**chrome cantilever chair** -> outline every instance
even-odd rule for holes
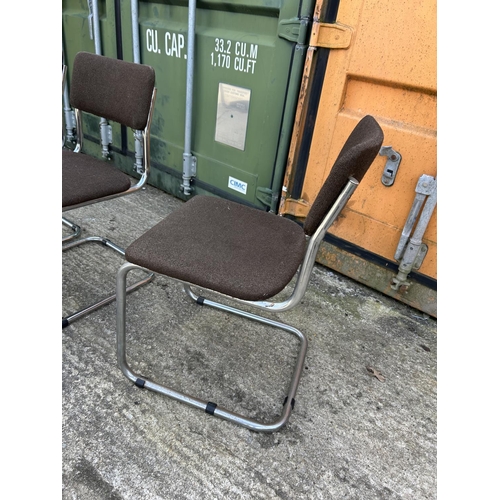
[[[127,262],[119,269],[117,277],[117,350],[118,364],[124,375],[138,387],[149,389],[255,431],[273,432],[285,425],[291,413],[307,350],[307,339],[297,328],[279,322],[207,299],[193,291],[192,286],[217,292],[240,303],[268,311],[286,311],[298,304],[304,295],[312,271],[319,246],[327,230],[342,210],[380,150],[383,139],[383,132],[373,116],[365,116],[355,127],[337,158],[302,227],[291,220],[229,201],[209,196],[196,196],[140,237],[125,250]],[[199,399],[172,389],[134,373],[127,360],[126,343],[126,295],[125,284],[127,273],[136,267],[172,278],[183,283],[186,294],[199,304],[208,306],[287,331],[300,339],[300,348],[281,416],[271,423],[263,423],[223,408],[212,402]],[[267,300],[283,290],[298,271],[294,289],[288,299],[277,303]]]
[[[75,112],[77,141],[74,150],[62,149],[62,212],[137,192],[146,183],[150,170],[150,129],[156,94],[154,69],[150,66],[132,63],[86,52],[79,52],[74,59],[70,93],[70,103]],[[86,112],[105,119],[119,123],[142,133],[144,154],[143,170],[139,179],[133,184],[129,177],[109,161],[95,158],[83,152],[82,112]],[[62,238],[63,252],[87,242],[96,242],[125,256],[124,249],[107,239],[99,236],[91,236],[80,238],[81,231],[79,226],[63,217],[61,222],[72,230],[71,235]],[[85,315],[115,300],[115,294],[63,318],[63,328]],[[154,273],[149,273],[146,278],[138,281],[127,289],[131,291],[149,282],[153,277]]]

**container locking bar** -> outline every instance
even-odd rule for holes
[[[418,269],[422,263],[427,251],[427,246],[422,241],[424,233],[426,229],[437,202],[437,179],[424,173],[420,178],[415,189],[416,193],[415,198],[404,227],[402,233],[394,258],[400,262],[398,273],[392,280],[391,288],[395,290],[399,290],[401,286],[409,287],[411,283],[407,279],[410,272],[414,269]],[[415,229],[410,239],[410,234],[416,222],[421,208],[422,211]]]
[[[183,159],[183,165],[182,182],[180,186],[181,192],[187,196],[191,195],[193,191],[191,184],[192,179],[196,176],[196,157],[193,156],[191,151],[192,135],[193,94],[194,78],[194,61],[196,9],[196,0],[189,0],[188,7],[188,36],[187,59],[186,88],[186,107],[185,130],[185,135]]]

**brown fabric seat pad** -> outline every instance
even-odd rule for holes
[[[276,295],[290,282],[301,263],[306,251],[305,235],[301,227],[290,220],[233,202],[215,197],[198,195],[194,197],[139,238],[126,249],[126,259],[130,262],[164,275],[245,300],[262,300]]]
[[[67,207],[94,200],[107,196],[127,191],[131,185],[130,178],[114,166],[109,162],[97,159],[83,153],[77,153],[67,150],[62,150],[62,207]]]

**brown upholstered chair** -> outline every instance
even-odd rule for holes
[[[150,170],[150,128],[156,94],[154,69],[149,66],[128,62],[85,52],[79,52],[74,59],[70,93],[70,103],[75,112],[77,141],[74,150],[62,149],[62,211],[66,212],[84,206],[108,200],[136,192],[146,183]],[[107,120],[113,121],[142,133],[144,156],[143,168],[140,177],[135,183],[111,161],[96,158],[83,152],[82,111]],[[63,216],[62,223],[73,231],[70,235],[63,237],[63,252],[87,242],[96,242],[119,253],[124,257],[124,249],[105,238],[98,236],[90,236],[80,239],[80,227]],[[116,295],[112,295],[63,318],[63,328],[81,317],[114,300]],[[146,278],[138,281],[129,287],[130,291],[152,280],[153,274],[149,272]]]
[[[327,230],[339,214],[379,152],[383,139],[383,132],[374,117],[366,116],[355,127],[336,160],[302,227],[289,219],[244,206],[230,201],[209,196],[196,196],[133,242],[126,250],[127,263],[120,267],[117,277],[117,348],[118,364],[124,375],[140,388],[146,388],[201,409],[210,414],[236,423],[255,431],[273,432],[285,425],[291,413],[307,349],[307,339],[297,328],[210,300],[194,292],[192,286],[217,292],[240,303],[270,312],[288,310],[300,302],[304,294],[312,271],[319,246]],[[128,272],[139,267],[183,282],[187,295],[197,303],[228,312],[287,331],[300,339],[300,348],[281,416],[271,423],[263,423],[223,408],[212,402],[201,400],[162,385],[134,372],[127,361],[126,342],[126,302],[125,283]],[[282,291],[299,271],[290,297],[280,303],[267,300]]]

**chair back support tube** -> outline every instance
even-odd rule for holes
[[[74,108],[75,117],[76,133],[76,144],[73,150],[74,153],[79,153],[82,151],[84,138],[83,138],[82,115],[80,109]]]
[[[289,299],[283,302],[275,303],[264,301],[253,302],[249,301],[244,301],[259,308],[274,311],[285,311],[290,309],[297,305],[302,299],[305,293],[315,263],[315,259],[321,243],[328,229],[336,219],[345,206],[348,201],[359,184],[357,180],[351,177],[326,216],[315,232],[310,238],[308,244],[305,257],[300,269],[294,289]]]
[[[149,112],[147,121],[146,126],[143,132],[144,161],[144,171],[139,182],[142,185],[146,180],[149,176],[150,168],[150,135],[152,118],[154,110],[156,98],[157,90],[155,87],[153,90]]]
[[[358,180],[350,177],[342,192],[335,202],[326,216],[309,240],[305,258],[300,270],[295,289],[299,295],[297,301],[300,301],[304,294],[311,275],[319,247],[327,231],[339,215],[359,185]]]

